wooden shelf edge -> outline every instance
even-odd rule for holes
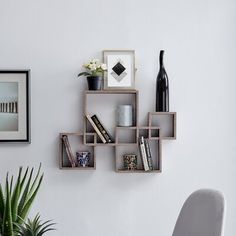
[[[114,90],[87,90],[86,89],[85,94],[134,94],[138,93],[138,90],[133,89],[135,90],[126,89],[128,90],[116,89],[112,89]]]
[[[119,169],[115,171],[118,173],[161,173],[161,170],[154,170],[150,171],[140,170],[129,170]]]
[[[120,130],[120,129],[123,130],[131,130],[129,129],[133,130],[136,130],[137,128],[137,126],[125,126],[127,127],[123,126],[116,126],[115,129]]]
[[[116,143],[84,143],[84,145],[89,146],[99,147],[100,146],[108,146],[113,147],[117,145]]]
[[[148,114],[153,115],[175,115],[178,113],[176,112],[148,112]]]
[[[81,132],[61,132],[59,133],[61,137],[61,135],[72,135],[83,136],[83,133]]]
[[[96,170],[96,167],[60,167],[61,170]]]
[[[161,137],[162,140],[176,140],[176,137]]]

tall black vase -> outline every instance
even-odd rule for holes
[[[160,67],[159,72],[157,76],[156,83],[156,111],[159,112],[168,112],[169,110],[169,85],[167,73],[166,73],[163,62],[164,50],[161,50],[160,53],[159,57],[159,61]]]

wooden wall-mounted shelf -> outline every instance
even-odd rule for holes
[[[61,139],[62,135],[68,135],[70,138],[70,143],[74,136],[79,139],[79,143],[71,145],[74,147],[74,152],[77,151],[89,150],[92,154],[92,165],[86,168],[80,167],[73,168],[69,167],[69,163],[64,163],[65,158],[65,154],[61,140],[60,143],[60,165],[61,169],[92,170],[96,169],[96,157],[95,153],[96,147],[103,146],[112,147],[114,151],[115,161],[115,171],[118,173],[160,173],[162,170],[162,140],[172,139],[176,139],[176,112],[149,112],[147,126],[139,126],[139,92],[136,90],[100,90],[98,91],[85,91],[84,96],[84,128],[83,132],[75,133],[60,133],[60,141]],[[86,118],[86,114],[92,115],[96,114],[114,138],[114,143],[103,143]],[[154,169],[151,171],[144,171],[142,164],[141,157],[139,153],[139,146],[138,142],[140,135],[149,140],[151,150]],[[133,127],[118,127],[116,121],[116,109],[118,105],[126,105],[128,104],[133,106]],[[138,158],[138,166],[137,170],[125,170],[123,164],[123,154],[136,154]]]

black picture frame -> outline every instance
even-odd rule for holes
[[[4,116],[4,119],[2,119],[2,125],[0,119],[0,143],[24,143],[31,144],[30,109],[30,75],[31,73],[29,69],[24,70],[0,70],[0,111],[0,115]],[[7,91],[12,95],[14,90],[17,101],[15,102],[5,102],[1,101],[4,97],[4,94],[7,98]],[[14,115],[14,121],[13,119],[11,115]],[[6,127],[10,127],[8,131]],[[1,108],[1,104],[5,104],[2,106]],[[7,120],[8,116],[10,118]]]

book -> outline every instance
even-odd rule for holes
[[[147,157],[145,146],[144,142],[144,138],[142,135],[139,139],[139,145],[141,157],[143,164],[144,170],[147,171],[149,170],[148,162]]]
[[[86,114],[86,116],[91,125],[94,129],[97,134],[104,144],[105,143],[107,142],[103,135],[102,135],[100,131],[94,122],[91,118],[90,115]]]
[[[105,139],[107,143],[112,143],[114,142],[112,136],[110,134],[104,127],[96,115],[93,115],[91,118],[94,122],[101,133]]]
[[[153,170],[153,164],[151,151],[149,141],[146,137],[146,139],[144,139],[145,148],[147,157],[148,167],[149,165],[149,170]]]
[[[69,143],[68,137],[67,135],[63,135],[62,138],[63,143],[64,143],[67,155],[69,160],[72,167],[76,167],[76,162],[73,155],[70,144]]]

